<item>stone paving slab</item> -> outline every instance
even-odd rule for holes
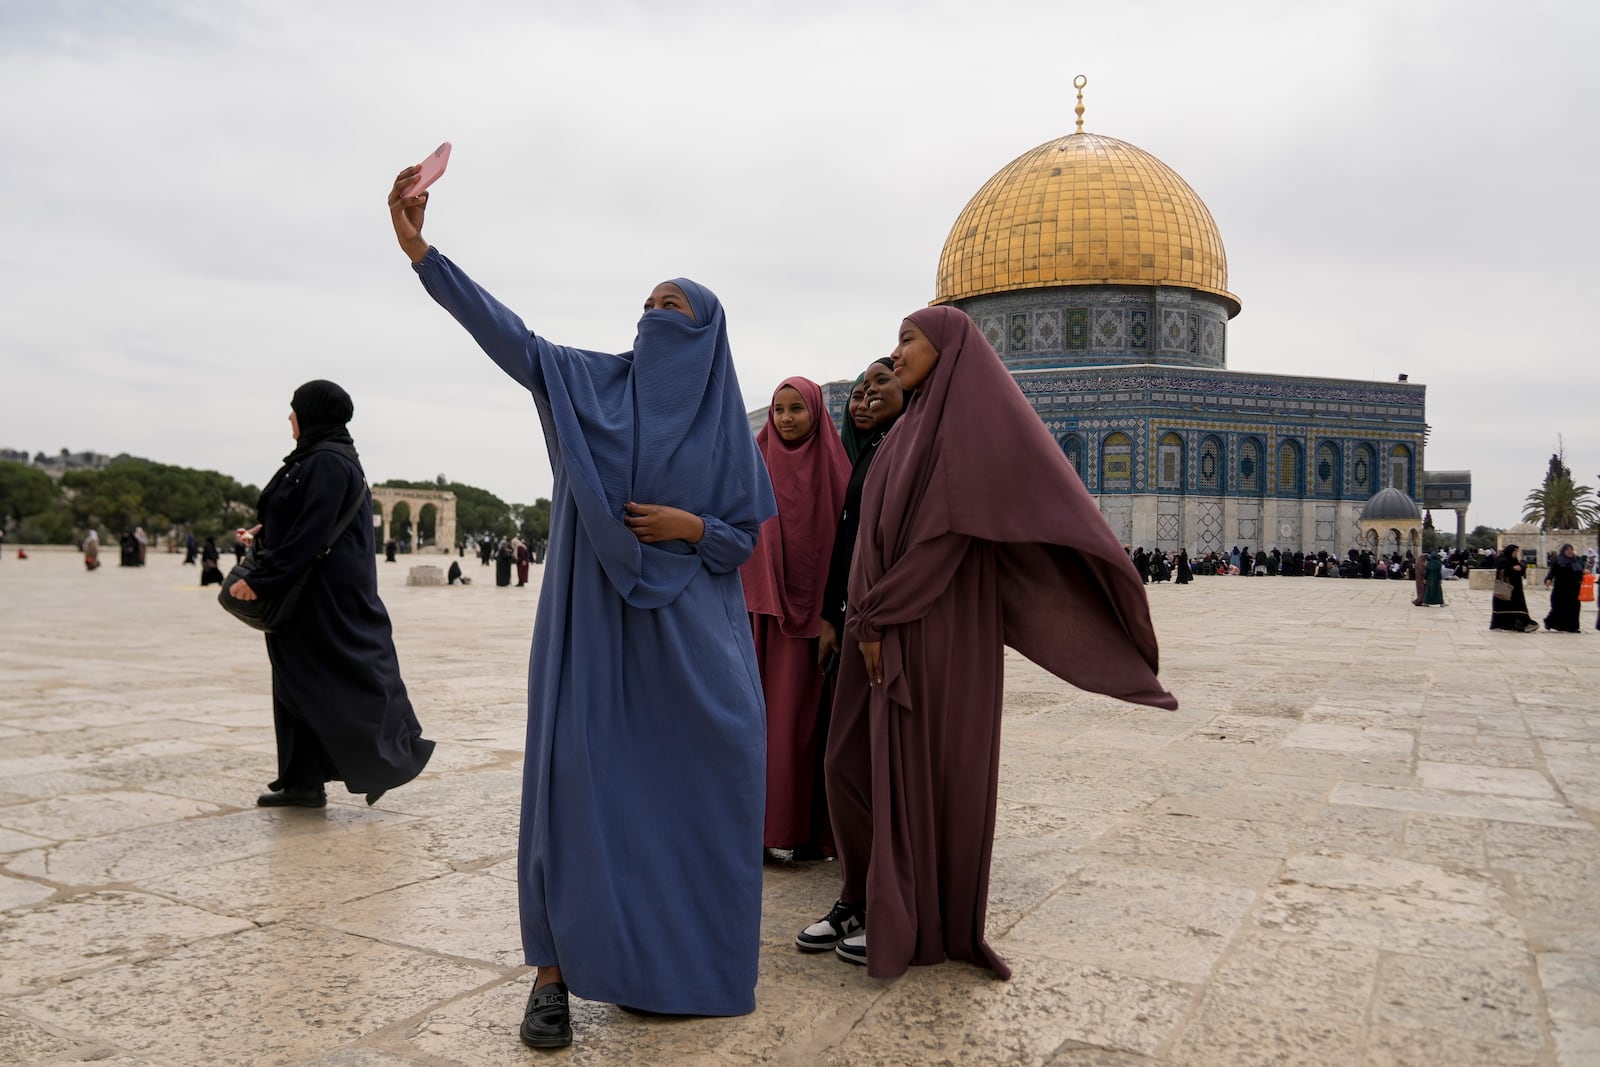
[[[964,964],[941,964],[884,983],[830,957],[795,953],[790,938],[832,902],[838,877],[829,863],[766,868],[757,1012],[739,1019],[661,1021],[575,1000],[575,1047],[548,1055],[522,1048],[514,1034],[532,974],[519,965],[514,864],[527,654],[537,586],[499,589],[469,560],[470,587],[406,586],[404,564],[379,568],[406,679],[438,754],[422,779],[367,808],[360,796],[333,794],[325,811],[261,811],[252,800],[273,774],[268,667],[260,637],[226,617],[177,556],[153,555],[147,568],[83,571],[76,554],[44,550],[0,565],[0,1063],[164,1067],[228,1064],[358,1067],[525,1064],[1029,1064],[1080,1067],[1289,1065],[1600,1065],[1600,638],[1585,604],[1583,636],[1487,632],[1489,595],[1448,582],[1444,609],[1413,609],[1405,583],[1302,579],[1211,579],[1150,589],[1167,682],[1183,703],[1176,713],[1147,711],[1074,690],[1010,653],[989,934],[1016,974],[1006,983]]]

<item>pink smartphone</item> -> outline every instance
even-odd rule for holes
[[[420,164],[421,169],[414,183],[403,193],[403,197],[408,198],[418,196],[436,181],[445,172],[451,151],[451,143],[447,141],[442,144]]]

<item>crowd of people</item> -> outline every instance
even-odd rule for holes
[[[1444,606],[1443,582],[1468,578],[1473,569],[1493,570],[1495,577],[1490,629],[1529,633],[1538,631],[1541,625],[1529,612],[1524,584],[1527,562],[1520,546],[1511,543],[1498,552],[1491,549],[1426,552],[1420,559],[1412,552],[1391,552],[1387,558],[1368,549],[1350,548],[1343,559],[1322,549],[1314,553],[1252,550],[1236,546],[1227,552],[1209,550],[1192,560],[1185,549],[1172,556],[1165,551],[1123,546],[1143,582],[1174,581],[1186,585],[1196,576],[1295,576],[1408,581],[1416,587],[1412,605],[1423,607]],[[1581,554],[1568,542],[1548,557],[1543,583],[1550,591],[1550,611],[1542,620],[1543,630],[1580,633],[1579,613],[1585,575],[1600,574],[1600,552],[1592,548]]]
[[[1400,580],[1413,581],[1425,573],[1429,560],[1437,556],[1442,579],[1465,578],[1472,567],[1485,565],[1467,551],[1425,553],[1420,560],[1411,550],[1383,555],[1368,549],[1350,548],[1344,557],[1323,549],[1315,552],[1283,551],[1276,547],[1270,551],[1233,547],[1230,551],[1210,550],[1191,556],[1185,548],[1177,553],[1124,546],[1146,583],[1172,580],[1185,585],[1194,576],[1294,576]]]

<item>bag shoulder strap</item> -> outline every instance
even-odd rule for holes
[[[346,510],[336,522],[324,544],[317,554],[317,559],[324,559],[331,553],[333,545],[340,537],[356,516],[364,500],[369,496],[370,489],[364,478],[362,484],[353,501]]]
[[[326,558],[331,552],[334,544],[353,520],[363,502],[370,495],[370,487],[363,476],[361,489],[356,493],[353,501],[332,527],[328,536],[316,555],[313,559],[318,560]],[[343,454],[339,447],[325,442],[317,445],[308,450],[308,455],[320,452],[337,452]]]

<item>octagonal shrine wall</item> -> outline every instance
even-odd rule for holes
[[[1126,544],[1170,551],[1204,552],[1234,547],[1342,552],[1363,543],[1362,507],[1377,490],[1392,485],[1416,497],[1423,460],[1425,387],[1408,383],[1379,383],[1141,365],[1014,372],[1018,385],[1095,499],[1113,531]],[[830,413],[840,424],[851,383],[842,381],[824,387]]]

